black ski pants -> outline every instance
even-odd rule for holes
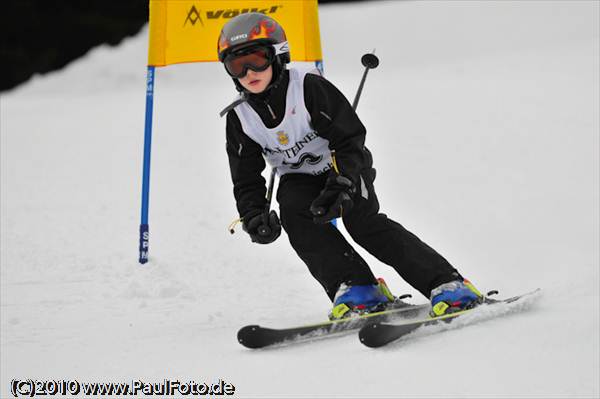
[[[375,284],[376,280],[365,260],[354,250],[337,228],[330,223],[324,224],[314,224],[309,209],[311,203],[324,187],[326,175],[314,176],[306,174],[287,174],[282,176],[277,194],[282,224],[294,249],[307,266],[310,272],[323,287],[331,300],[342,283],[350,285]],[[429,298],[431,289],[460,277],[457,271],[438,253],[401,225],[379,212],[379,205],[374,189],[375,169],[370,169],[361,175],[361,183],[353,200],[354,204],[350,211],[345,211],[342,218],[346,229],[354,241],[383,263],[392,266],[404,280],[425,296]]]

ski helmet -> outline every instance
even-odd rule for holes
[[[284,30],[278,22],[262,13],[251,12],[239,15],[233,18],[224,25],[219,36],[217,46],[219,62],[220,61],[227,65],[227,57],[234,57],[240,53],[246,53],[255,48],[264,48],[269,52],[270,62],[273,66],[273,77],[271,86],[278,81],[286,65],[290,60],[289,48]],[[237,87],[240,89],[239,82],[226,67],[227,72],[233,77]]]
[[[277,21],[261,13],[251,12],[239,15],[233,18],[223,26],[218,41],[218,53],[219,59],[222,63],[225,57],[235,51],[249,47],[263,45],[275,45],[276,55],[281,57],[286,64],[290,61],[286,35],[283,29]]]

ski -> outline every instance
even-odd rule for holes
[[[379,312],[369,313],[362,316],[288,328],[279,329],[263,327],[258,325],[249,325],[244,327],[239,330],[237,336],[239,343],[248,348],[255,349],[262,348],[278,344],[303,342],[314,339],[357,330],[369,323],[390,321],[397,318],[407,318],[424,317],[429,312],[430,304],[415,305],[399,302],[397,307]]]
[[[383,346],[397,340],[422,327],[439,324],[443,322],[450,322],[455,319],[472,311],[482,305],[508,304],[536,294],[542,290],[538,289],[524,294],[501,300],[492,299],[486,297],[481,305],[468,309],[436,317],[432,317],[428,316],[418,320],[409,320],[397,323],[391,323],[384,321],[374,320],[365,324],[359,331],[359,338],[362,343],[368,347],[374,348]]]

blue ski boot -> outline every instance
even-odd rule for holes
[[[329,314],[329,320],[337,320],[352,317],[356,317],[367,313],[376,312],[384,310],[388,304],[393,303],[395,299],[383,279],[379,277],[378,284],[368,285],[357,285],[349,286],[344,283],[340,286],[334,298],[333,308]]]
[[[482,302],[483,296],[467,279],[448,282],[435,288],[431,292],[431,302],[432,308],[430,314],[433,317],[455,312],[472,307]]]

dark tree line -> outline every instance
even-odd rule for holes
[[[26,81],[35,73],[44,73],[59,69],[83,55],[92,48],[101,44],[117,45],[125,38],[136,34],[148,21],[148,0],[3,0],[0,14],[1,44],[0,53],[2,65],[0,84],[0,91],[8,90]],[[319,0],[320,3],[336,2],[338,0]]]

